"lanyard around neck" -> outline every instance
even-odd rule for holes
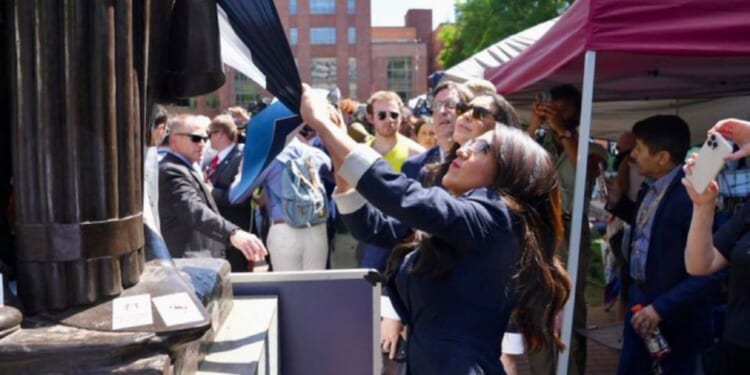
[[[637,217],[637,223],[639,230],[644,229],[646,225],[655,212],[655,211],[665,194],[669,187],[667,184],[662,190],[654,200],[650,204],[645,212],[640,208]]]

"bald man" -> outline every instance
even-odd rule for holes
[[[204,179],[199,166],[208,137],[206,124],[195,115],[177,115],[170,123],[169,151],[159,165],[159,213],[162,234],[172,257],[209,257],[224,258],[227,248],[230,244],[244,255],[246,259],[256,261],[264,259],[267,251],[261,240],[222,217],[213,198],[209,187],[203,183]]]

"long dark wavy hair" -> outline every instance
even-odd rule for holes
[[[517,306],[512,315],[524,336],[529,350],[538,350],[550,344],[561,350],[565,345],[554,333],[555,316],[563,307],[570,293],[571,285],[569,277],[555,254],[563,238],[563,226],[559,184],[555,165],[547,152],[523,131],[500,124],[493,131],[492,153],[498,165],[497,174],[490,188],[496,191],[499,197],[520,222],[522,238],[522,249],[517,272],[514,276],[517,284]],[[435,280],[443,279],[450,274],[461,255],[460,250],[437,237],[426,233],[417,232],[413,237],[395,248],[389,260],[388,271],[393,273],[405,254],[416,246],[420,248],[420,256],[410,273]],[[553,337],[551,344],[546,338]]]

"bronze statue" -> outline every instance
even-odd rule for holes
[[[0,148],[0,197],[4,216],[12,190],[15,251],[0,248],[0,262],[15,256],[19,295],[25,315],[44,313],[48,317],[63,319],[71,317],[66,323],[89,328],[107,328],[112,315],[101,315],[101,304],[138,285],[146,261],[143,216],[143,158],[148,116],[156,102],[185,98],[213,91],[223,84],[215,0],[71,1],[44,0],[40,1],[9,0],[0,2]],[[0,312],[0,333],[18,323],[14,312],[6,309],[6,313]],[[11,227],[0,225],[4,241]],[[169,329],[155,324],[152,328],[157,332]],[[205,321],[199,324],[204,331],[208,326]],[[100,314],[85,315],[98,309]]]

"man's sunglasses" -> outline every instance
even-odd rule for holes
[[[188,133],[172,133],[175,135],[181,135],[189,137],[192,142],[195,143],[206,142],[209,138],[205,136]]]
[[[392,120],[397,120],[400,116],[400,112],[395,112],[379,111],[377,114],[377,118],[381,121],[382,121],[386,120],[389,115]]]

